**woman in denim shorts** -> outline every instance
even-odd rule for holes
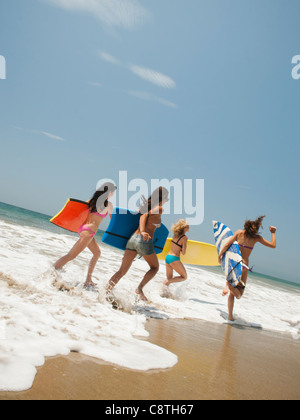
[[[147,301],[147,297],[143,294],[143,289],[157,273],[159,269],[159,264],[157,256],[154,249],[153,239],[156,229],[161,226],[161,215],[163,212],[163,206],[169,199],[169,193],[165,188],[160,187],[151,194],[151,197],[147,200],[142,196],[143,203],[139,211],[141,214],[139,227],[129,240],[127,245],[122,264],[119,270],[110,280],[106,288],[108,300],[110,298],[111,292],[120,280],[120,279],[126,275],[137,255],[143,257],[148,264],[150,269],[145,275],[137,289],[136,292],[142,300]]]

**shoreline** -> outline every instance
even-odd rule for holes
[[[149,320],[145,327],[151,335],[145,340],[165,348],[178,356],[178,364],[171,369],[142,372],[134,371],[113,365],[74,352],[68,356],[48,358],[43,366],[37,369],[37,373],[32,389],[22,392],[0,392],[0,400],[165,400],[300,400],[300,363],[299,358],[300,340],[295,340],[288,335],[249,328],[191,320]]]
[[[38,212],[38,211],[27,209],[28,208],[19,207],[13,204],[2,202],[0,200],[0,207],[3,206],[12,208],[18,211],[21,210],[29,215],[37,216],[37,219],[41,221],[41,223],[47,223],[42,225],[36,222],[36,220],[32,220],[32,225],[28,221],[24,226],[30,228],[46,231],[50,233],[54,233],[57,235],[64,235],[72,237],[77,237],[77,234],[63,229],[55,225],[50,223],[49,221],[53,216]],[[258,272],[249,273],[249,276],[262,277],[265,281],[266,279],[277,284],[281,285],[295,288],[300,290],[300,283],[292,280]],[[5,214],[1,213],[1,207],[0,210],[0,221],[3,221],[5,223],[12,223],[18,226],[23,226],[19,224],[19,221],[15,220],[17,218],[8,218]],[[223,274],[221,267],[209,267],[211,266],[204,267],[200,267],[209,273]],[[96,235],[98,239],[101,239],[106,230],[99,229]],[[211,238],[208,244],[214,245],[213,237]],[[192,241],[197,241],[197,238],[191,238]],[[102,243],[102,246],[106,245]],[[185,265],[188,267],[190,265]]]

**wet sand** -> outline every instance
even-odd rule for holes
[[[190,320],[181,321],[175,320],[149,320],[147,326],[150,336],[148,340],[177,354],[179,361],[175,368],[159,371],[137,372],[106,364],[98,360],[74,353],[66,357],[48,358],[45,365],[39,368],[33,387],[29,391],[13,393],[0,393],[0,400],[145,400],[201,400],[206,399],[261,400],[300,400],[300,340],[295,340],[289,335],[271,333],[259,330]]]

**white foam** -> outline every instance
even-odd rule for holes
[[[57,275],[51,264],[67,252],[74,244],[77,239],[67,235],[59,235],[33,228],[13,225],[0,220],[0,317],[1,325],[0,348],[0,390],[20,391],[31,387],[36,374],[36,367],[44,365],[45,357],[68,354],[73,350],[129,369],[144,370],[169,368],[177,364],[177,356],[142,339],[148,336],[145,326],[146,319],[142,311],[131,312],[132,308],[137,308],[134,290],[149,266],[142,260],[137,260],[128,274],[118,285],[115,292],[117,298],[128,313],[113,310],[104,297],[106,283],[119,267],[122,253],[102,244],[102,256],[96,268],[94,280],[98,282],[100,294],[84,291],[82,287],[91,255],[87,250],[74,261],[70,263],[60,275],[61,281],[80,285],[70,292],[59,292],[52,284]],[[221,296],[224,283],[224,277],[195,267],[188,267],[189,280],[185,283],[170,286],[172,298],[162,298],[162,283],[165,278],[165,268],[163,263],[160,272],[156,277],[145,289],[146,295],[151,299],[154,312],[161,318],[193,318],[219,323],[224,323],[223,313],[227,313],[227,299]],[[236,303],[236,312],[240,320],[247,325],[258,325],[266,329],[295,333],[295,316],[300,323],[300,296],[261,284],[249,284],[244,299]]]
[[[52,284],[56,275],[51,263],[66,252],[74,243],[74,238],[66,235],[59,236],[32,228],[15,226],[0,222],[1,235],[0,242],[0,316],[2,331],[0,342],[0,391],[19,391],[31,388],[36,372],[36,367],[44,364],[45,357],[68,354],[72,351],[77,351],[96,358],[131,369],[144,370],[173,367],[177,362],[177,356],[164,349],[142,340],[138,336],[148,337],[145,328],[146,317],[133,315],[114,310],[97,294],[83,291],[80,286],[73,292],[59,292]],[[72,282],[79,281],[83,283],[90,254],[85,252],[61,274],[62,280]],[[104,288],[104,282],[116,267],[116,255],[109,251],[108,256],[111,268],[107,260],[97,271],[96,275]],[[108,272],[105,267],[110,267]]]

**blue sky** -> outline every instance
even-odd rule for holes
[[[201,226],[193,227],[190,235],[192,239],[213,243],[212,220],[217,219],[227,224],[234,230],[242,227],[245,219],[267,214],[263,235],[270,237],[267,226],[271,224],[278,226],[278,248],[275,252],[258,246],[252,258],[256,271],[300,282],[298,263],[299,209],[299,135],[300,81],[292,78],[292,58],[300,53],[299,0],[265,0],[158,0],[7,0],[0,3],[0,54],[6,58],[7,80],[0,80],[0,143],[0,201],[48,214],[55,214],[69,197],[86,199],[91,196],[99,179],[110,178],[118,181],[119,170],[127,170],[129,179],[142,178],[149,182],[153,178],[205,179],[205,221]],[[164,219],[169,228],[175,216],[168,216]]]

